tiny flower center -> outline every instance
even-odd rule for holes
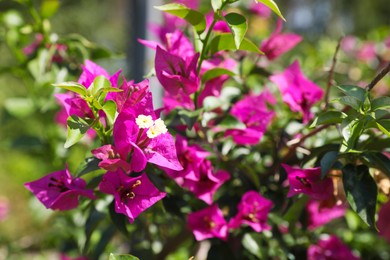
[[[204,221],[207,228],[210,229],[210,230],[215,228],[216,227],[216,223],[210,219],[210,218],[206,216],[206,217],[203,218]]]
[[[126,188],[122,186],[120,186],[117,190],[120,195],[122,201],[127,201],[127,199],[134,199],[136,197],[136,193],[134,192],[134,188],[141,185],[141,180],[137,180],[131,187]]]
[[[51,177],[50,180],[52,182],[49,182],[48,187],[51,187],[56,188],[60,190],[60,192],[64,192],[69,190],[69,188],[67,188],[62,180],[59,180],[53,177]]]
[[[307,180],[307,178],[303,177],[296,176],[296,178],[300,183],[306,187],[310,188],[311,186],[311,185]]]

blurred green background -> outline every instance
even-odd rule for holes
[[[48,98],[54,91],[50,84],[55,82],[58,70],[51,71],[47,69],[38,83],[32,75],[37,64],[32,64],[30,69],[26,69],[28,60],[20,56],[20,50],[35,40],[33,35],[26,27],[24,36],[17,35],[15,27],[20,31],[19,24],[34,23],[34,19],[22,3],[27,1],[1,0],[0,5],[0,200],[8,204],[9,208],[7,217],[0,220],[0,259],[55,259],[59,255],[52,248],[57,247],[59,242],[55,239],[58,232],[72,232],[68,222],[56,222],[51,212],[46,210],[24,187],[23,183],[37,179],[50,172],[63,169],[66,161],[72,173],[88,154],[88,145],[77,145],[67,151],[63,147],[66,132],[64,128],[52,124],[57,108],[55,101]],[[290,55],[304,60],[304,67],[312,70],[315,77],[315,70],[325,67],[324,63],[332,57],[336,43],[340,36],[351,35],[357,36],[363,41],[379,41],[389,36],[390,16],[389,0],[356,1],[346,0],[341,1],[321,0],[290,0],[288,1],[276,1],[287,18],[286,30],[297,32],[305,37],[305,41]],[[79,55],[80,59],[98,57],[97,61],[111,73],[123,67],[125,75],[140,76],[132,74],[132,65],[126,60],[132,60],[130,47],[135,45],[130,39],[135,26],[131,22],[132,6],[128,0],[97,1],[93,0],[62,0],[58,10],[49,20],[50,31],[60,37],[75,33],[79,34],[102,48],[91,56]],[[67,80],[76,80],[79,70],[75,67],[68,67],[68,74],[63,77]],[[161,1],[145,1],[148,10]],[[39,11],[43,1],[32,1],[33,6]],[[159,20],[154,14],[146,17],[148,23],[152,18],[155,22]],[[145,71],[151,70],[151,61],[147,60]],[[9,49],[13,42],[18,51]],[[114,54],[109,55],[101,54],[106,50]],[[203,8],[207,8],[209,1],[204,1]],[[138,29],[147,33],[147,28]],[[370,71],[369,76],[373,75],[376,71]],[[35,89],[39,84],[39,92]],[[33,98],[27,100],[27,95]]]

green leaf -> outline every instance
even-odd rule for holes
[[[198,119],[200,115],[203,111],[203,109],[196,110],[194,111],[187,110],[181,109],[183,110],[178,111],[178,115],[179,115],[182,122],[182,123],[186,124],[188,129],[190,130],[198,120]]]
[[[338,101],[343,104],[351,107],[357,111],[360,111],[361,105],[362,107],[362,103],[358,98],[351,96],[346,96],[339,98]]]
[[[329,151],[322,157],[320,161],[321,171],[321,178],[324,179],[326,175],[333,166],[336,161],[337,161],[338,155],[338,151]]]
[[[169,13],[180,18],[184,19],[188,22],[194,27],[198,34],[202,33],[206,28],[206,20],[203,14],[199,12],[189,8],[184,5],[176,3],[170,3],[172,4],[168,4],[160,6],[155,6],[156,9]]]
[[[33,101],[29,98],[8,98],[4,103],[4,107],[7,111],[10,114],[15,117],[19,118],[23,118],[28,116],[34,113],[35,109]]]
[[[312,124],[309,126],[312,128],[319,125],[329,124],[333,124],[342,123],[342,120],[348,116],[344,113],[339,111],[327,111],[320,113],[314,120]]]
[[[376,125],[378,128],[380,130],[385,134],[390,137],[390,119],[381,119],[383,120],[378,120],[376,123]]]
[[[247,31],[247,22],[245,17],[237,13],[230,13],[224,16],[224,17],[233,35],[236,48],[238,49],[240,47],[241,43],[243,40]]]
[[[82,85],[76,82],[62,82],[64,83],[53,84],[53,86],[68,90],[79,94],[84,97],[85,96],[87,95],[87,89]]]
[[[76,175],[79,177],[86,174],[100,169],[100,168],[98,165],[100,161],[100,160],[95,157],[87,157],[80,165],[76,171]]]
[[[254,52],[259,54],[263,54],[263,52],[259,50],[259,48],[251,41],[246,38],[243,39],[238,49],[236,47],[233,35],[229,33],[223,33],[215,36],[210,43],[208,53],[209,51],[211,56],[212,55],[217,52],[227,50],[237,50],[249,51]]]
[[[353,166],[355,165],[348,164],[342,169],[343,175],[343,183],[347,199],[351,207],[361,218],[366,224],[375,229],[375,215],[377,195],[377,186],[375,182],[369,173],[369,168],[365,165]]]
[[[111,202],[108,208],[109,208],[109,215],[113,224],[117,229],[119,231],[126,237],[129,237],[129,233],[126,227],[127,223],[129,222],[128,218],[124,215],[116,212],[115,209],[115,200]]]
[[[68,148],[76,143],[83,137],[90,127],[88,123],[83,119],[80,117],[73,115],[68,118],[67,123],[67,139],[64,145],[65,148]]]
[[[295,226],[294,224],[296,223],[301,215],[301,214],[310,198],[311,197],[305,196],[303,196],[298,199],[298,200],[293,202],[291,206],[283,217],[283,219],[289,222],[290,226]]]
[[[139,260],[139,258],[129,254],[115,254],[111,253],[109,256],[109,260]]]
[[[111,88],[111,84],[109,80],[105,77],[101,75],[95,78],[92,85],[88,90],[92,96],[98,99],[100,95],[103,91],[105,89]]]
[[[59,0],[44,0],[41,5],[41,16],[44,18],[49,18],[53,16],[57,11],[59,7],[60,3]]]
[[[233,129],[231,128],[238,129],[245,129],[246,127],[246,125],[240,121],[235,117],[229,114],[224,117],[224,119],[217,125],[220,127],[227,129]]]
[[[112,100],[108,100],[103,106],[103,111],[106,113],[107,119],[110,125],[113,125],[115,121],[116,116],[116,112],[117,108],[116,103]]]
[[[214,68],[205,72],[202,77],[202,82],[206,82],[210,80],[218,77],[224,75],[234,76],[237,75],[233,72],[224,68]]]
[[[371,110],[374,111],[379,109],[383,109],[390,108],[390,97],[384,96],[385,97],[380,97],[371,101]]]
[[[368,93],[366,90],[360,87],[351,85],[339,85],[341,86],[336,86],[347,96],[349,96],[357,98],[359,101],[364,102],[365,99]]]
[[[254,234],[246,233],[243,238],[242,240],[242,244],[245,249],[246,249],[251,253],[260,259],[262,259],[263,258],[260,245],[261,245],[261,241],[257,241],[257,239],[253,236],[256,236],[256,234]]]
[[[260,2],[267,6],[268,7],[282,19],[285,21],[286,21],[282,14],[281,13],[276,3],[272,0],[256,0],[256,2]]]
[[[370,167],[375,168],[379,170],[390,178],[390,159],[386,156],[383,154],[379,152],[366,152],[362,154],[362,158]]]
[[[342,134],[344,138],[344,141],[342,146],[340,150],[342,152],[351,152],[355,150],[357,143],[358,140],[362,133],[364,129],[363,128],[365,123],[364,120],[360,120],[356,118],[353,119],[349,118],[345,118],[343,121],[341,126],[342,130]]]

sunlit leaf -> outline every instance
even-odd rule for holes
[[[282,14],[281,13],[276,3],[272,0],[256,0],[256,2],[260,2],[267,6],[268,7],[282,19],[285,21],[286,21]]]
[[[367,92],[366,90],[360,87],[351,85],[339,85],[341,86],[336,86],[347,96],[349,96],[357,98],[359,101],[364,102]]]
[[[203,32],[206,28],[206,20],[203,14],[195,10],[189,8],[184,5],[176,3],[170,3],[172,4],[168,4],[160,6],[156,6],[155,8],[162,11],[169,13],[180,18],[184,19],[192,25],[199,34]]]
[[[80,117],[73,115],[68,118],[67,123],[67,137],[66,141],[64,145],[65,148],[68,148],[76,143],[83,137],[90,127],[88,123],[83,119]]]
[[[224,75],[235,76],[235,73],[231,71],[224,68],[214,68],[209,70],[208,70],[203,74],[202,78],[202,82],[206,82],[210,80],[218,77]]]
[[[245,17],[237,13],[230,13],[224,16],[224,17],[233,35],[236,48],[239,49],[240,45],[244,38],[247,30],[247,22]]]
[[[241,43],[239,47],[240,48],[236,48],[236,47],[233,35],[229,33],[224,33],[215,36],[210,43],[209,49],[210,55],[220,51],[232,50],[232,51],[236,50],[240,50],[254,52],[260,54],[264,54],[259,49],[253,42],[248,39],[244,38]]]
[[[53,86],[68,90],[79,94],[82,96],[86,96],[87,94],[87,89],[82,85],[76,82],[62,82],[64,83],[53,84]]]

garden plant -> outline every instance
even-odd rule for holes
[[[242,1],[238,0],[172,1],[154,8],[163,13],[163,24],[149,25],[157,40],[138,39],[139,43],[154,52],[154,66],[140,83],[126,77],[123,69],[113,70],[106,61],[102,66],[99,61],[114,56],[109,51],[76,34],[57,36],[49,21],[60,6],[60,1],[43,1],[38,7],[31,1],[15,1],[24,12],[9,11],[2,14],[4,39],[18,63],[9,71],[27,81],[28,96],[8,99],[4,106],[10,117],[35,119],[43,137],[34,153],[57,168],[48,172],[40,172],[38,178],[26,178],[25,187],[44,207],[53,211],[49,223],[54,223],[48,240],[56,241],[39,250],[57,249],[60,259],[335,259],[390,259],[390,253],[390,112],[389,81],[390,61],[390,28],[385,28],[369,41],[350,36],[325,41],[315,49],[305,44],[303,36],[282,29],[287,22],[274,0]],[[26,13],[34,19],[28,22],[21,20]],[[38,212],[44,208],[33,204],[32,210]],[[19,141],[36,144],[37,138]],[[162,107],[157,107],[153,102],[157,97]]]

